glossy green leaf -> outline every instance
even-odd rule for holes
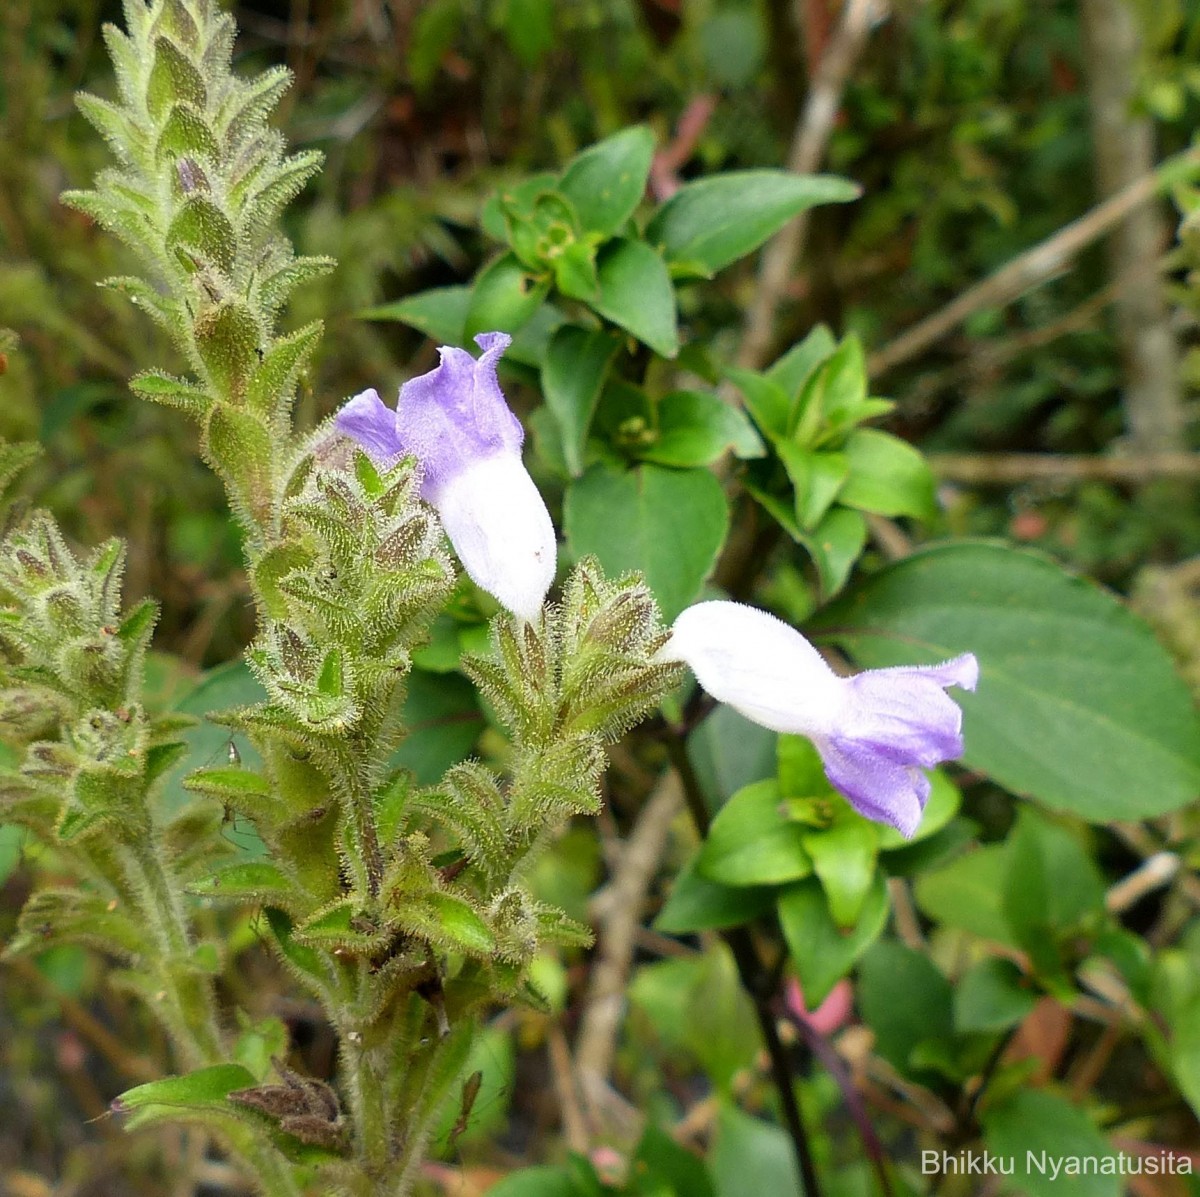
[[[822,324],[814,327],[803,340],[796,344],[773,363],[765,373],[765,377],[781,388],[791,402],[797,398],[806,382],[815,370],[832,356],[837,347],[837,343],[827,326]]]
[[[908,516],[928,520],[936,515],[935,481],[931,470],[921,453],[906,442],[876,429],[858,429],[851,433],[845,445],[845,454],[848,465],[848,477],[838,497],[841,503],[858,509],[888,516]]]
[[[695,859],[682,868],[672,884],[667,901],[653,924],[657,929],[669,934],[681,934],[737,926],[750,922],[771,908],[775,897],[772,890],[766,887],[726,886],[710,880],[699,873]]]
[[[838,177],[818,175],[803,176],[775,170],[751,170],[730,172],[686,184],[657,211],[646,231],[646,239],[661,248],[670,262],[685,263],[707,277],[760,246],[794,216],[807,209],[820,204],[851,201],[861,193],[856,185]]]
[[[1038,994],[1025,980],[1021,970],[1010,960],[991,956],[975,964],[960,977],[953,991],[953,1016],[955,1029],[961,1033],[994,1033],[1006,1030],[1022,1021],[1038,1002]]]
[[[876,825],[847,810],[847,817],[822,830],[810,832],[803,836],[803,844],[812,862],[813,870],[823,886],[831,915],[838,927],[851,927],[858,921],[874,880],[879,840]]]
[[[803,1192],[797,1170],[792,1145],[782,1128],[749,1115],[731,1103],[722,1103],[718,1117],[716,1140],[710,1160],[716,1197],[745,1197],[749,1194],[774,1197],[799,1197]]]
[[[831,915],[823,888],[816,878],[805,879],[785,890],[779,897],[777,905],[782,930],[801,982],[809,1009],[816,1009],[882,932],[887,921],[889,906],[888,892],[883,877],[876,874],[857,923],[848,933],[839,927]]]
[[[572,201],[584,229],[609,236],[618,232],[633,213],[644,194],[654,149],[654,136],[645,125],[623,130],[584,150],[564,168],[558,189]]]
[[[1031,795],[1052,808],[1070,810],[1093,822],[1154,816],[1193,802],[1200,784],[1200,718],[1171,660],[1147,626],[1107,592],[1037,554],[982,542],[962,542],[921,551],[884,569],[823,611],[815,621],[862,666],[877,667],[940,661],[969,650],[977,654],[982,674],[976,694],[953,693],[964,709],[965,762],[989,774],[1015,793]]]
[[[558,425],[565,462],[572,476],[580,476],[583,468],[583,453],[591,423],[613,359],[619,347],[619,341],[610,333],[570,324],[561,326],[550,340],[541,374],[544,398]]]
[[[818,526],[847,483],[851,468],[848,455],[840,452],[811,450],[789,441],[781,441],[775,448],[793,486],[796,517],[799,527],[808,530]]]
[[[760,429],[773,440],[786,437],[790,398],[780,383],[757,372],[739,368],[728,368],[725,373],[742,393],[748,410]]]
[[[658,406],[658,437],[637,451],[642,459],[665,465],[681,467],[703,466],[713,464],[728,450],[740,458],[762,457],[766,450],[745,413],[711,393],[691,391],[677,391],[664,396]]]
[[[1072,1100],[1053,1092],[1022,1088],[986,1108],[982,1117],[985,1147],[996,1156],[1013,1162],[1013,1180],[1028,1197],[1120,1197],[1124,1187],[1116,1171],[1116,1152],[1084,1112]],[[1094,1161],[1086,1174],[1069,1174],[1065,1167],[1067,1161]],[[1102,1174],[1100,1166],[1108,1161],[1110,1174]]]
[[[918,877],[915,889],[916,904],[926,916],[945,926],[964,930],[985,939],[1016,946],[1014,935],[1001,905],[1008,865],[1007,845],[995,844],[976,848],[945,865]]]
[[[465,329],[474,289],[466,285],[458,285],[421,292],[408,298],[379,305],[359,312],[358,317],[363,320],[400,322],[414,328],[440,344],[463,346],[466,340]]]
[[[420,784],[433,784],[440,780],[448,768],[469,756],[485,724],[475,688],[461,676],[431,673],[414,668],[407,680],[407,692],[403,717],[409,734],[391,758],[389,764],[393,768],[401,767],[411,769]]]
[[[567,541],[574,558],[593,553],[610,576],[637,569],[642,570],[657,599],[665,621],[671,621],[697,596],[716,560],[728,527],[728,503],[719,482],[706,470],[673,470],[648,464],[631,470],[618,470],[607,464],[598,464],[569,486],[564,503]]]
[[[772,778],[750,785],[739,791],[720,809],[710,828],[696,863],[697,872],[704,878],[727,886],[755,886],[779,884],[808,876],[812,871],[812,861],[804,845],[805,827],[788,818],[784,810],[778,783]]]
[[[866,521],[860,512],[836,505],[824,517],[811,533],[799,533],[798,538],[808,551],[817,568],[822,594],[826,599],[832,598],[843,588],[866,545],[868,530]]]
[[[507,253],[489,263],[477,276],[472,287],[463,330],[464,341],[479,333],[490,331],[516,332],[530,319],[544,300],[549,290],[549,280],[535,278],[524,268],[513,253]]]
[[[679,344],[674,290],[666,266],[661,257],[651,246],[642,241],[620,240],[605,248],[598,259],[599,297],[592,305],[596,311],[637,338],[663,357],[674,358],[679,349]]]
[[[856,998],[864,1020],[875,1034],[875,1050],[902,1073],[913,1073],[913,1053],[920,1045],[948,1040],[953,1033],[952,990],[949,982],[926,955],[893,940],[885,940],[873,946],[860,963]]]

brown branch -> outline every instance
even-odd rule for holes
[[[18,957],[9,961],[8,965],[26,984],[38,987],[48,996],[58,1003],[64,1022],[97,1051],[119,1072],[130,1079],[139,1082],[154,1080],[160,1075],[150,1062],[130,1052],[120,1040],[77,1000],[62,992],[26,958]]]
[[[936,475],[944,479],[969,485],[1017,485],[1037,480],[1048,480],[1063,483],[1093,481],[1126,482],[1144,482],[1161,477],[1200,478],[1200,453],[1157,453],[1123,456],[1015,454],[933,454],[928,459]]]
[[[812,174],[821,164],[836,118],[846,81],[865,44],[870,31],[886,15],[886,0],[846,0],[840,21],[823,54],[797,122],[786,165],[788,170],[797,174]],[[777,311],[785,297],[803,249],[810,213],[802,212],[789,222],[764,250],[755,297],[749,311],[737,358],[738,366],[754,369],[762,368],[772,347]]]
[[[941,310],[923,320],[871,355],[868,365],[873,378],[922,353],[977,311],[1004,305],[1064,271],[1080,251],[1115,228],[1131,212],[1161,193],[1165,187],[1191,176],[1200,166],[1200,150],[1192,149],[1166,159],[1156,170],[1148,173],[955,298]]]
[[[641,811],[633,831],[625,841],[614,877],[596,901],[599,948],[592,970],[575,1049],[575,1066],[584,1092],[590,1099],[598,1081],[606,1084],[612,1065],[624,1007],[625,995],[646,895],[659,867],[668,839],[671,823],[682,808],[683,796],[678,775],[673,771],[666,772]]]

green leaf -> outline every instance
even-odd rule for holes
[[[246,404],[269,417],[274,416],[286,409],[295,393],[297,380],[321,337],[324,327],[322,321],[314,321],[289,335],[275,340],[251,375],[247,387]]]
[[[637,451],[642,459],[664,465],[680,467],[705,466],[714,463],[729,449],[739,458],[762,457],[765,452],[761,441],[750,422],[742,411],[710,392],[678,391],[665,395],[658,405],[658,437]]]
[[[572,201],[584,229],[607,236],[615,235],[630,218],[644,194],[654,149],[654,136],[647,126],[637,126],[619,132],[581,152],[565,168],[558,186],[560,191]]]
[[[201,417],[213,400],[207,388],[197,383],[175,377],[160,371],[145,371],[130,379],[130,389],[141,398],[179,408],[196,417]]]
[[[655,928],[669,934],[679,934],[737,926],[750,922],[771,908],[775,896],[769,888],[739,886],[731,888],[712,881],[699,874],[697,860],[693,859],[680,872],[673,883],[666,903],[654,922]]]
[[[788,398],[789,404],[797,398],[812,373],[832,356],[837,348],[837,343],[827,326],[822,324],[814,327],[803,340],[794,346],[773,363],[765,373],[766,378],[781,388]]]
[[[775,733],[747,719],[731,707],[723,704],[717,707],[688,738],[688,751],[710,807],[715,810],[731,795],[743,787],[770,775],[775,771],[777,737]]]
[[[926,916],[945,926],[961,929],[988,940],[1016,946],[1014,935],[1002,907],[1002,895],[1008,867],[1007,844],[994,844],[976,848],[940,868],[918,877],[915,888],[916,903]]]
[[[576,1186],[569,1171],[564,1168],[548,1166],[537,1166],[512,1172],[487,1189],[487,1197],[585,1197]]]
[[[541,383],[546,404],[557,422],[567,467],[572,476],[579,476],[583,470],[583,453],[591,423],[613,359],[619,347],[617,339],[603,330],[590,330],[571,324],[560,327],[551,338],[541,373]]]
[[[238,902],[267,902],[287,909],[292,901],[302,897],[294,883],[274,864],[267,861],[255,860],[231,865],[212,876],[189,886],[189,892],[199,896]]]
[[[217,402],[210,409],[204,435],[204,445],[207,457],[216,467],[232,491],[232,498],[243,517],[256,521],[263,513],[264,504],[270,505],[272,491],[271,478],[274,453],[273,437],[265,422],[249,410],[224,402]]]
[[[448,768],[469,756],[486,724],[475,689],[464,677],[433,674],[417,668],[409,674],[403,720],[410,734],[389,760],[389,767],[411,769],[419,784],[434,784],[440,780]]]
[[[232,267],[237,247],[237,239],[232,225],[225,213],[205,195],[189,197],[174,218],[166,235],[166,245],[169,250],[178,250],[186,262],[188,251],[195,251],[209,263],[228,273]]]
[[[772,885],[807,877],[812,871],[812,861],[804,845],[806,828],[788,818],[784,810],[778,783],[772,778],[748,786],[734,794],[718,813],[711,826],[697,861],[697,871],[706,879],[730,886]]]
[[[555,285],[563,295],[587,304],[594,304],[599,297],[599,281],[596,262],[596,247],[588,241],[577,240],[567,245],[552,258]]]
[[[1082,928],[1085,923],[1099,921],[1104,915],[1104,880],[1089,854],[1065,829],[1056,826],[1032,808],[1020,808],[1016,827],[1009,839],[1002,905],[1006,920],[1044,981],[1048,978],[1069,991],[1070,987],[1058,946],[1063,937]]]
[[[674,358],[679,351],[679,344],[674,290],[665,264],[659,254],[644,241],[620,240],[605,248],[598,259],[599,297],[592,305],[596,311],[643,342],[663,357]]]
[[[789,441],[781,441],[775,448],[793,486],[796,517],[800,529],[812,529],[820,523],[847,482],[851,468],[847,453],[811,450]]]
[[[864,1020],[875,1034],[875,1050],[902,1073],[911,1074],[913,1070],[911,1058],[919,1045],[949,1040],[953,1032],[952,990],[949,982],[927,956],[893,940],[885,940],[873,946],[860,963],[857,990],[858,1005]]]
[[[840,506],[831,509],[811,533],[799,532],[799,539],[811,556],[817,569],[823,597],[830,599],[843,588],[854,566],[860,558],[866,543],[868,531],[866,520],[859,512]]]
[[[713,1186],[703,1162],[694,1154],[676,1142],[668,1132],[648,1124],[634,1156],[632,1174],[638,1187],[632,1192],[650,1197],[714,1197]]]
[[[986,1149],[1000,1158],[1013,1161],[1013,1177],[1021,1192],[1033,1197],[1119,1197],[1124,1188],[1116,1172],[1117,1154],[1084,1112],[1068,1099],[1053,1092],[1024,1088],[989,1106],[982,1117]],[[1110,1174],[1067,1174],[1064,1166],[1067,1161],[1097,1161],[1102,1164],[1109,1159]]]
[[[848,181],[830,176],[802,176],[774,170],[750,170],[726,173],[686,184],[657,211],[646,231],[646,240],[662,248],[668,262],[684,264],[707,277],[759,247],[794,216],[816,205],[849,201],[858,197],[861,189]]]
[[[1165,1026],[1166,1037],[1151,1037],[1150,1041],[1161,1065],[1174,1079],[1194,1112],[1200,1112],[1200,974],[1197,969],[1196,953],[1177,949],[1169,949],[1160,953],[1155,963],[1152,987],[1152,1003],[1155,1014]]]
[[[964,709],[965,760],[1015,793],[1032,795],[1051,808],[1073,811],[1092,822],[1152,817],[1191,803],[1200,785],[1200,718],[1170,658],[1146,626],[1109,593],[1032,552],[978,542],[961,542],[921,551],[886,568],[821,612],[816,621],[863,666],[879,667],[940,661],[969,650],[980,660],[981,676],[977,694],[954,694]]]
[[[955,1030],[961,1033],[994,1033],[1006,1030],[1021,1022],[1037,1003],[1039,995],[1026,982],[1020,969],[1011,960],[989,957],[972,966],[958,981],[953,994],[953,1017]]]
[[[544,300],[549,290],[549,280],[533,278],[511,251],[494,260],[482,269],[474,281],[463,331],[464,341],[481,332],[492,331],[515,332],[530,319]]]
[[[568,545],[576,559],[592,553],[608,575],[615,576],[631,570],[642,570],[657,599],[665,622],[670,622],[695,599],[713,567],[727,531],[729,515],[727,499],[719,482],[706,470],[673,470],[651,465],[620,471],[607,464],[598,464],[568,486],[565,502],[565,522]]]
[[[391,321],[403,323],[414,328],[440,344],[463,346],[467,340],[465,329],[474,289],[466,284],[425,291],[401,300],[380,305],[358,312],[358,318],[373,321]]]
[[[422,899],[418,906],[409,906],[407,898],[403,909],[397,912],[398,921],[408,930],[428,938],[436,944],[474,955],[487,955],[496,947],[496,939],[492,930],[466,901],[447,893],[433,893]]]
[[[195,342],[218,398],[237,400],[244,395],[247,380],[257,362],[260,334],[256,320],[248,307],[239,301],[228,301],[202,312],[195,320]]]
[[[858,816],[837,820],[831,827],[803,835],[803,844],[812,862],[813,870],[824,888],[831,916],[839,927],[851,927],[858,922],[875,877],[879,836],[875,825]]]
[[[845,445],[845,452],[850,474],[837,498],[843,505],[887,516],[905,515],[925,520],[935,518],[937,511],[934,476],[920,452],[904,441],[876,429],[858,429],[852,432]]]
[[[774,441],[786,437],[790,400],[788,394],[779,383],[757,372],[741,368],[731,367],[726,369],[725,374],[740,390],[752,417],[764,434]]]
[[[848,933],[839,927],[831,915],[822,885],[816,878],[808,878],[785,890],[778,898],[778,912],[783,933],[800,979],[808,1008],[816,1009],[842,977],[848,974],[855,963],[884,930],[889,910],[889,899],[884,877],[876,874],[857,923]]]
[[[183,1075],[150,1082],[125,1091],[115,1100],[114,1107],[121,1111],[134,1111],[156,1106],[175,1107],[217,1107],[227,1110],[226,1097],[231,1091],[255,1085],[255,1077],[240,1064],[220,1064]]]
[[[746,1197],[751,1194],[774,1197],[799,1197],[803,1193],[795,1162],[794,1152],[787,1136],[780,1127],[752,1117],[731,1103],[722,1102],[718,1118],[716,1141],[710,1158],[716,1197]]]
[[[555,5],[554,0],[504,0],[502,26],[505,38],[514,52],[526,67],[533,67],[554,45],[554,21]]]

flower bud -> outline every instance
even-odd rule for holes
[[[373,389],[355,396],[337,413],[337,430],[358,442],[372,458],[385,467],[407,453],[418,458],[422,472],[422,497],[435,508],[467,574],[511,612],[529,622],[537,618],[557,567],[555,532],[546,506],[520,458],[524,431],[504,400],[496,376],[496,362],[512,340],[504,333],[486,333],[474,338],[484,353],[477,359],[461,348],[441,347],[441,363],[435,370],[403,384],[395,412],[387,408]]]
[[[733,602],[715,601],[696,604],[680,614],[658,658],[686,663],[706,691],[756,723],[778,732],[805,735],[817,748],[830,781],[864,817],[891,825],[908,838],[916,832],[931,787],[922,770],[962,755],[961,709],[943,691],[948,685],[974,690],[979,666],[971,653],[939,665],[869,670],[846,679],[836,675],[813,646],[793,628],[764,611]]]

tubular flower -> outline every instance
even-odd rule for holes
[[[402,385],[395,412],[387,407],[373,388],[354,396],[335,417],[337,430],[358,442],[372,458],[384,466],[409,453],[418,458],[422,468],[422,497],[438,511],[442,524],[468,575],[512,613],[530,622],[537,617],[556,572],[555,531],[544,501],[520,459],[524,430],[507,405],[497,382],[496,363],[512,340],[504,333],[492,332],[474,338],[483,352],[478,359],[459,347],[440,347],[440,366]]]
[[[938,665],[869,670],[848,678],[838,677],[801,633],[766,612],[734,602],[714,601],[696,604],[679,615],[659,658],[687,663],[706,692],[771,730],[808,736],[819,752],[828,779],[864,817],[893,826],[908,838],[916,832],[931,786],[923,770],[962,753],[961,710],[943,691],[948,685],[974,690],[979,666],[971,653]]]

